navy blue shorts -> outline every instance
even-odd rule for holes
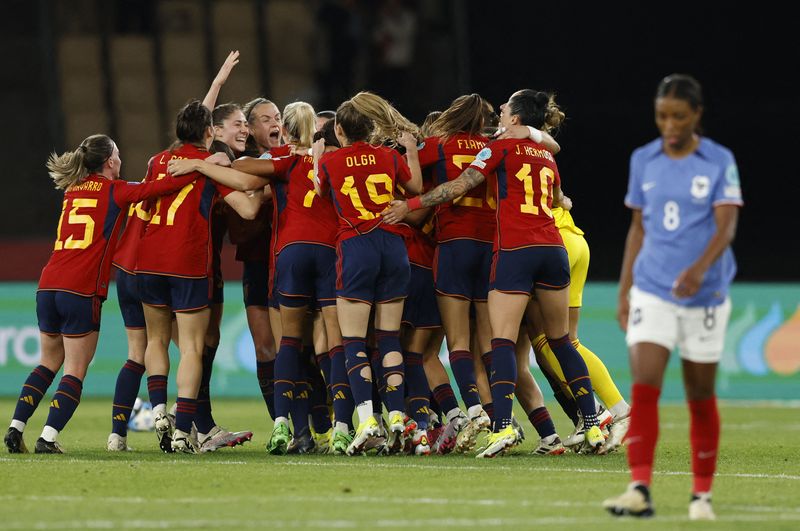
[[[404,305],[402,323],[415,328],[436,328],[441,326],[441,319],[437,303],[432,270],[416,265],[410,264],[410,275],[409,292]]]
[[[368,233],[343,240],[337,244],[337,297],[369,303],[379,303],[393,301],[407,296],[410,276],[410,268],[405,244],[402,236],[377,228]]]
[[[167,307],[176,312],[198,310],[209,307],[211,299],[211,278],[193,279],[154,274],[137,273],[140,298],[143,304],[161,307]]]
[[[275,277],[275,287],[280,305],[289,307],[314,306],[322,307],[336,304],[336,251],[332,248],[323,245],[307,243],[294,243],[283,248],[277,257]]]
[[[145,328],[145,322],[141,300],[139,295],[139,291],[137,275],[129,273],[121,269],[117,269],[116,276],[116,287],[119,305],[125,328],[136,329],[141,329]]]
[[[558,246],[536,246],[509,251],[500,251],[495,253],[492,264],[490,283],[490,289],[510,293],[530,294],[533,289],[541,289],[558,290],[568,287],[570,283],[570,272],[568,256],[565,248]]]
[[[39,328],[41,332],[50,335],[62,335],[70,337],[80,337],[100,330],[102,298],[96,297],[86,297],[63,291],[40,290],[36,295],[36,310]]]
[[[469,239],[460,239],[441,243],[437,247],[433,263],[436,292],[440,295],[451,296],[479,302],[484,302],[488,299],[489,281],[493,250],[493,244]]]
[[[269,266],[267,261],[243,261],[243,272],[242,281],[244,306],[259,306],[266,307],[268,304],[269,280]]]

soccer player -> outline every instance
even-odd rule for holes
[[[145,199],[174,192],[190,184],[191,178],[172,179],[142,184],[127,183],[119,178],[122,161],[116,143],[108,136],[99,134],[88,137],[73,151],[50,156],[47,167],[57,189],[64,190],[64,200],[53,252],[41,275],[37,295],[37,310],[42,350],[41,362],[31,373],[23,386],[11,424],[4,438],[9,453],[27,453],[22,434],[26,424],[63,364],[65,371],[51,402],[46,424],[35,446],[35,453],[64,453],[56,439],[72,416],[80,401],[85,376],[96,349],[100,325],[101,306],[107,295],[112,256],[121,225],[129,205]]]
[[[515,342],[532,290],[542,305],[547,338],[566,370],[579,401],[588,429],[586,437],[592,446],[599,446],[605,440],[597,424],[591,385],[585,365],[569,340],[567,315],[569,275],[567,255],[552,217],[553,197],[559,197],[560,179],[552,153],[543,146],[530,140],[497,140],[480,151],[460,176],[409,202],[395,201],[386,217],[389,222],[399,221],[411,210],[443,203],[463,195],[491,176],[497,200],[497,230],[494,240],[495,255],[492,262],[488,308],[492,332],[491,391],[495,412],[494,429],[487,446],[477,457],[495,457],[519,442],[511,421],[516,375]],[[519,124],[548,129],[558,126],[564,117],[550,94],[524,89],[513,94],[501,108],[500,122],[502,126]]]
[[[140,294],[144,309],[148,341],[145,356],[149,384],[156,377],[165,382],[169,369],[168,347],[171,334],[172,316],[175,312],[181,358],[177,378],[178,387],[177,408],[174,434],[166,412],[166,386],[155,388],[148,385],[155,418],[156,433],[161,449],[195,453],[198,449],[195,441],[190,440],[189,433],[195,418],[198,392],[202,377],[202,355],[209,318],[212,274],[211,269],[211,219],[208,214],[219,194],[224,197],[225,202],[244,217],[254,217],[262,202],[261,194],[247,195],[216,184],[202,175],[194,173],[195,181],[152,206],[150,220],[139,246],[136,270]],[[174,158],[205,158],[213,138],[211,112],[197,100],[192,100],[178,112],[176,124],[177,145],[153,156],[148,172],[149,178],[156,180],[168,177],[167,163]],[[198,432],[198,439],[203,440],[208,434]]]
[[[373,375],[366,346],[366,339],[371,311],[375,311],[375,335],[381,359],[382,383],[387,388],[384,397],[389,413],[389,432],[404,432],[404,370],[402,352],[399,338],[404,300],[407,295],[410,271],[407,253],[401,233],[397,228],[384,223],[381,213],[393,199],[396,185],[401,185],[408,193],[420,193],[423,179],[418,171],[412,173],[404,158],[396,151],[378,144],[400,140],[410,159],[416,159],[416,127],[379,96],[362,91],[338,107],[334,130],[342,148],[326,155],[318,162],[318,192],[326,196],[329,189],[340,220],[337,241],[337,304],[339,325],[343,336],[349,378],[359,420],[355,436],[347,451],[349,455],[360,454],[368,441],[379,433],[379,425],[373,415],[372,392]],[[315,144],[315,155],[319,157],[321,145]]]
[[[739,208],[743,205],[737,167],[731,151],[698,133],[704,105],[701,84],[691,76],[675,73],[661,80],[655,94],[655,122],[661,136],[632,152],[629,181],[625,203],[632,211],[632,219],[626,242],[619,287],[618,318],[629,345],[633,381],[631,421],[627,437],[627,452],[632,481],[624,495],[604,501],[605,508],[615,515],[651,516],[654,512],[649,492],[658,433],[658,400],[670,352],[678,345],[682,364],[684,384],[690,412],[690,431],[693,483],[688,517],[693,520],[715,520],[711,504],[711,491],[719,444],[720,424],[715,395],[715,375],[722,351],[731,304],[727,292],[737,269],[730,245],[735,237]]]

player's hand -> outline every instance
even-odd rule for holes
[[[567,196],[562,194],[559,201],[559,206],[565,210],[569,211],[572,209],[573,205],[571,198]]]
[[[495,139],[526,139],[530,137],[530,132],[527,126],[521,125],[512,125],[506,128],[499,128],[495,135]]]
[[[291,145],[289,149],[291,155],[307,156],[312,156],[312,148],[301,148],[295,145]]]
[[[686,298],[694,296],[699,290],[701,286],[705,272],[699,266],[693,265],[682,271],[673,284],[672,293],[676,298]]]
[[[239,50],[230,52],[225,61],[221,67],[214,80],[213,83],[220,86],[226,82],[229,75],[233,68],[238,64],[239,60]]]
[[[417,146],[417,140],[415,136],[411,133],[406,131],[402,133],[398,139],[398,143],[407,150],[405,151],[416,150]]]
[[[408,206],[406,201],[394,200],[381,214],[386,224],[396,224],[402,222],[409,212]]]
[[[221,166],[229,167],[231,166],[231,162],[227,155],[223,152],[218,152],[210,156],[205,159],[206,162],[214,164]]]
[[[313,143],[310,154],[314,157],[317,158],[321,157],[324,153],[325,147],[325,141],[323,137]]]
[[[174,176],[184,175],[192,172],[197,171],[199,161],[195,159],[173,159],[169,161],[167,168],[168,173]]]
[[[627,332],[628,318],[629,317],[630,305],[627,295],[620,297],[618,301],[617,312],[617,320],[620,327],[624,332]]]

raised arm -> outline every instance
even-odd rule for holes
[[[501,131],[496,139],[505,139],[509,138],[518,139],[523,139],[527,138],[542,145],[555,155],[560,152],[560,146],[550,134],[530,126],[517,125],[513,125]]]
[[[210,110],[214,109],[221,88],[225,83],[234,66],[239,63],[239,50],[235,51],[231,51],[213,81],[203,101],[203,105]]]
[[[327,187],[320,179],[320,168],[319,163],[321,158],[325,151],[325,142],[324,138],[320,138],[312,144],[313,168],[313,173],[314,177],[313,181],[316,194],[322,198],[328,192]]]
[[[455,179],[439,185],[423,195],[413,198],[409,201],[393,201],[383,214],[385,222],[389,224],[401,223],[409,211],[424,207],[431,207],[454,199],[463,195],[485,180],[484,175],[472,167],[468,167]]]

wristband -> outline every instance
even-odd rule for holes
[[[541,131],[531,126],[527,126],[529,131],[529,138],[535,142],[537,143],[541,143],[543,139],[543,135]]]
[[[417,210],[423,208],[421,198],[421,196],[415,196],[407,201],[407,206],[409,210],[410,211]]]

